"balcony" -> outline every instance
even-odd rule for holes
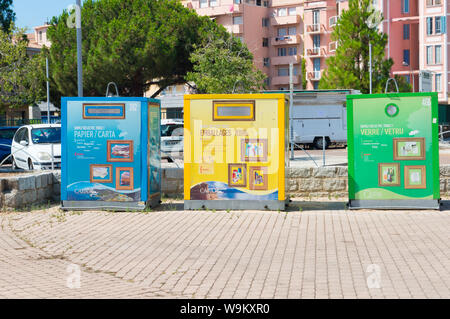
[[[230,33],[235,34],[242,34],[244,29],[244,25],[242,24],[236,24],[238,25],[233,25],[225,26],[226,30]]]
[[[330,42],[329,45],[329,53],[334,53],[336,51],[337,47],[338,46],[337,41],[333,41],[335,42]]]
[[[290,16],[280,16],[272,17],[271,20],[271,24],[272,26],[276,26],[292,24],[296,24],[300,23],[300,16],[298,15],[294,15]]]
[[[333,16],[329,18],[329,28],[334,28],[336,26],[339,16]]]
[[[327,56],[327,52],[326,48],[320,47],[315,47],[306,50],[307,56],[307,57],[314,58],[321,57],[325,57]]]
[[[298,35],[287,35],[285,36],[281,36],[275,37],[271,39],[271,45],[274,46],[281,45],[285,45],[300,44],[300,36]]]
[[[232,13],[230,10],[231,6],[229,5],[224,5],[212,7],[198,8],[200,7],[194,7],[198,15],[204,16],[215,17],[223,15],[230,15],[234,13],[242,13],[243,11],[243,4],[234,4],[234,10]]]
[[[272,57],[271,60],[271,64],[274,65],[287,65],[291,63],[296,64],[300,63],[301,59],[299,55],[295,55],[291,56],[282,56]]]
[[[272,78],[271,83],[273,85],[286,85],[290,84],[290,77],[288,76],[278,76]],[[300,82],[300,78],[298,75],[294,75],[293,78],[293,84],[299,84]]]
[[[310,25],[306,25],[306,33],[313,34],[319,34],[327,32],[325,25],[321,24],[308,24]]]
[[[307,79],[311,81],[319,81],[321,79],[322,71],[315,71],[311,72],[308,72],[307,75]]]

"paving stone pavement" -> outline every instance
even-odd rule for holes
[[[341,205],[331,204],[322,206],[309,205],[287,212],[199,212],[184,212],[175,205],[168,211],[142,213],[76,212],[60,213],[56,207],[41,212],[0,214],[0,298],[450,298],[450,211],[346,211]],[[79,289],[67,288],[68,271],[67,267],[73,264],[81,268]]]

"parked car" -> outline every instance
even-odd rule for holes
[[[13,161],[13,168],[19,168],[27,170],[42,170],[51,169],[52,165],[52,147],[53,149],[54,168],[61,168],[61,124],[40,124],[38,125],[26,125],[18,129],[13,138],[11,149]]]
[[[183,120],[179,119],[162,119],[161,122],[161,154],[162,158],[166,158],[172,161],[174,155],[179,155],[183,153],[184,145],[184,124]]]
[[[15,133],[19,127],[0,127],[0,163],[2,163],[5,159],[7,157],[11,154],[11,146],[13,138]],[[9,163],[10,163],[12,159],[9,159],[4,162]]]

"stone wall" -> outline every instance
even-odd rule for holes
[[[303,168],[291,168],[287,169],[286,180],[286,192],[294,197],[307,198],[315,198],[340,199],[348,197],[347,191],[348,189],[348,170],[346,166],[335,167]]]
[[[293,197],[309,199],[328,199],[332,200],[337,199],[342,200],[348,198],[348,170],[346,166],[329,166],[331,167],[291,168],[287,169],[286,183],[287,187],[286,191]],[[0,207],[13,208],[17,208],[47,203],[49,201],[60,201],[60,185],[61,175],[59,171],[54,171],[56,173],[46,172],[0,178]],[[163,196],[167,197],[182,198],[184,189],[183,172],[183,168],[170,167],[162,169],[162,190]],[[440,167],[440,179],[441,197],[447,200],[450,196],[450,165]]]
[[[172,167],[168,168],[162,168],[162,192],[163,196],[168,197],[183,198],[184,194],[184,172],[183,168],[177,168]]]
[[[60,195],[60,172],[43,172],[39,173],[33,173],[0,178],[0,208],[18,208],[48,203],[50,201],[59,201]]]

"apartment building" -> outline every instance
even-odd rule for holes
[[[392,70],[394,75],[404,76],[416,92],[420,89],[421,71],[428,71],[432,73],[432,90],[438,93],[439,104],[448,104],[448,75],[449,71],[448,60],[448,29],[446,18],[450,8],[449,0],[378,0],[385,19],[383,23],[383,30],[388,36],[387,55],[395,61]]]
[[[28,54],[33,55],[39,53],[43,46],[50,47],[52,43],[48,40],[47,35],[47,31],[49,27],[48,23],[43,25],[41,26],[34,27],[34,32],[26,34],[27,37],[29,41],[28,48],[27,47]]]
[[[330,36],[338,16],[342,9],[347,7],[348,0],[207,0],[189,0],[182,2],[185,6],[196,10],[199,15],[209,16],[224,27],[231,33],[242,40],[254,55],[255,66],[262,70],[268,76],[267,83],[269,88],[275,90],[285,90],[289,89],[290,73],[289,65],[293,62],[293,81],[295,90],[302,88],[302,59],[305,59],[307,85],[304,89],[316,89],[323,71],[326,67],[325,59],[333,54],[336,48],[336,43],[332,42]]]

